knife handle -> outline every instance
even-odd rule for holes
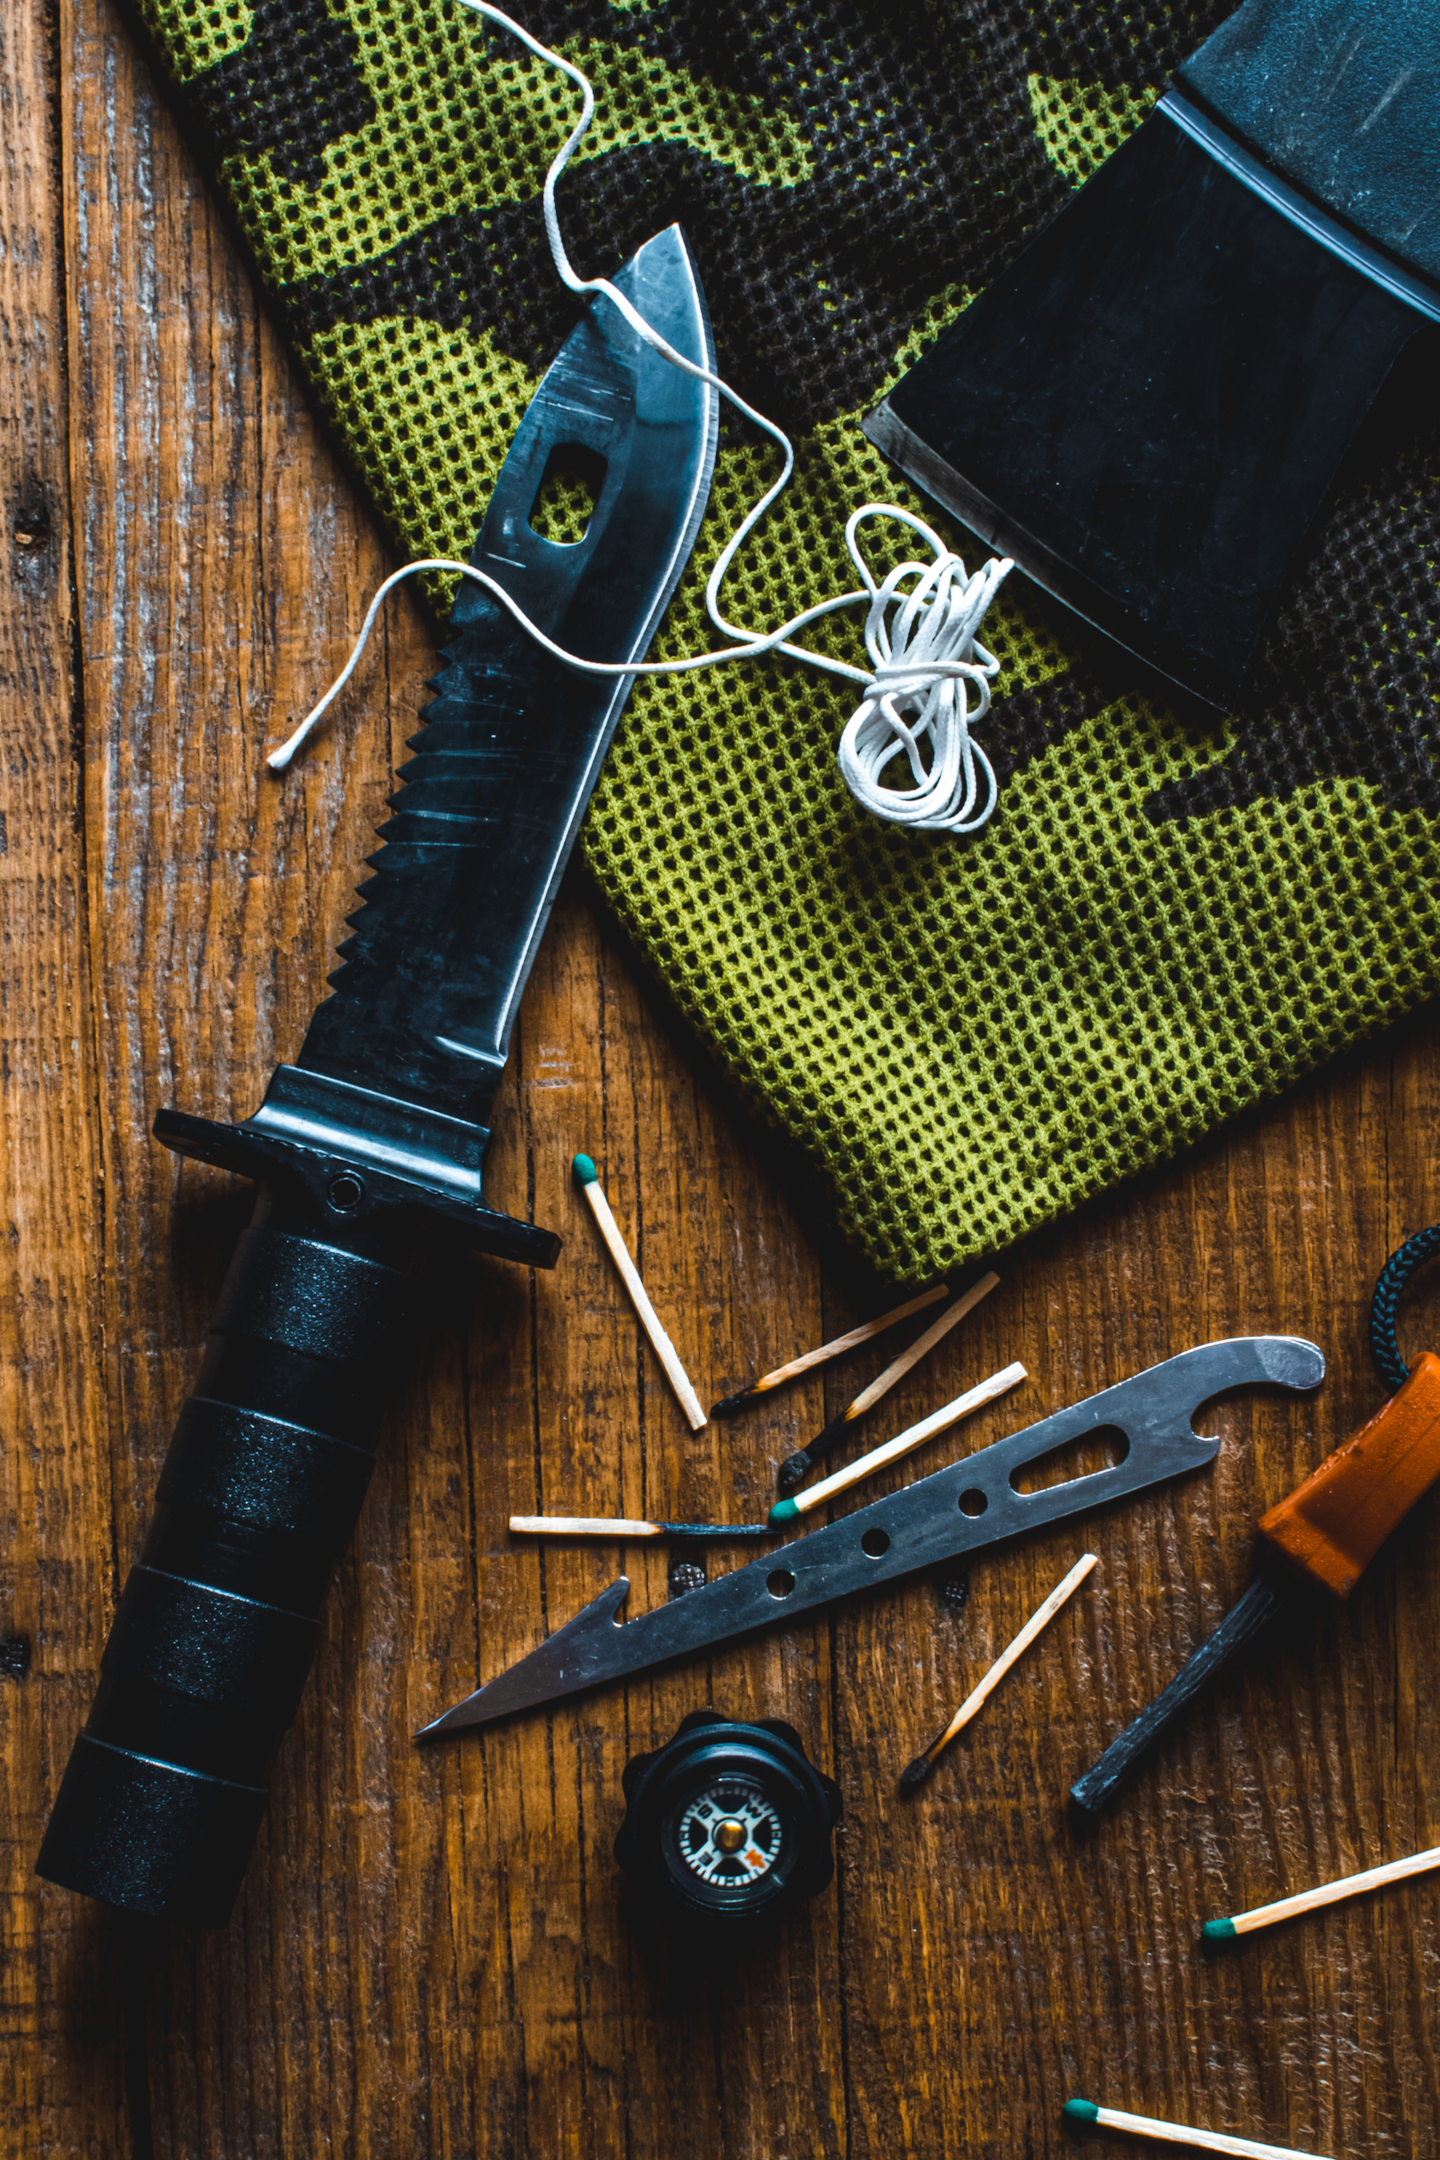
[[[164,1464],[150,1530],[117,1605],[90,1718],[71,1755],[36,1866],[44,1878],[116,1905],[204,1927],[226,1923],[266,1807],[269,1763],[295,1712],[319,1637],[319,1616],[331,1571],[350,1540],[373,1466],[373,1445],[384,1404],[410,1364],[419,1303],[399,1228],[319,1223],[311,1202],[279,1204],[263,1188],[253,1223],[241,1236],[215,1312],[196,1389],[183,1408]]]

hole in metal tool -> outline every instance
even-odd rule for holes
[[[583,540],[601,494],[607,470],[606,460],[595,452],[577,443],[563,443],[552,449],[528,519],[532,530],[553,545],[577,545]]]
[[[887,1532],[877,1527],[871,1527],[862,1535],[861,1544],[862,1550],[871,1558],[881,1558],[888,1550],[891,1542]]]
[[[795,1576],[788,1570],[779,1568],[772,1571],[767,1578],[767,1587],[772,1598],[780,1600],[789,1596],[795,1588]]]
[[[1116,1426],[1099,1426],[1070,1440],[1012,1471],[1010,1481],[1016,1493],[1030,1494],[1116,1466],[1125,1460],[1129,1451],[1129,1437]]]
[[[969,1517],[977,1517],[984,1513],[989,1504],[985,1492],[972,1488],[961,1493],[958,1504],[961,1512]]]

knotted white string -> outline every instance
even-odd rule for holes
[[[674,675],[779,650],[807,665],[861,683],[865,695],[841,737],[839,768],[856,799],[880,818],[924,830],[972,831],[989,819],[998,795],[993,769],[969,731],[988,712],[998,661],[975,641],[975,630],[1013,562],[993,559],[973,577],[930,527],[897,505],[865,504],[847,521],[846,542],[864,587],[811,607],[768,634],[728,621],[719,608],[719,590],[737,552],[789,482],[794,468],[794,448],[784,431],[740,397],[718,375],[676,350],[608,279],[579,277],[563,244],[556,201],[557,181],[588,129],[596,107],[592,86],[581,70],[536,39],[489,0],[457,0],[457,4],[499,25],[582,90],[583,112],[547,171],[543,192],[543,218],[556,271],[571,293],[605,296],[644,342],[682,372],[710,386],[771,439],[782,452],[782,472],[741,522],[714,563],[706,587],[706,609],[716,628],[739,643],[677,661],[611,664],[588,661],[561,648],[533,623],[498,581],[467,563],[434,557],[408,563],[385,580],[373,599],[344,670],[290,737],[266,759],[271,769],[283,771],[354,672],[385,596],[404,578],[429,570],[456,572],[488,590],[542,648],[576,672],[601,677]],[[857,544],[860,521],[873,516],[894,517],[929,541],[935,562],[901,564],[878,585]],[[869,672],[790,642],[797,632],[824,616],[869,601],[864,636],[873,667]],[[903,752],[914,786],[888,788],[880,775]],[[971,683],[979,694],[973,711],[968,698]]]
[[[971,576],[930,527],[897,506],[866,505],[847,522],[846,543],[873,596],[863,635],[873,668],[865,696],[843,731],[837,755],[841,772],[856,799],[880,817],[919,830],[969,832],[986,823],[999,795],[993,767],[969,731],[989,710],[998,660],[975,640],[979,624],[1012,563],[993,559]],[[930,542],[936,554],[932,565],[908,561],[894,569],[876,586],[855,541],[859,520],[870,514],[887,514],[908,524]],[[889,788],[880,777],[901,749],[907,758],[913,787]],[[971,684],[978,694],[974,710],[969,703]]]

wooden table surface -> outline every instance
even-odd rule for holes
[[[566,1235],[553,1276],[479,1262],[388,1432],[239,1906],[226,1932],[170,1935],[38,1882],[31,1866],[247,1197],[148,1138],[158,1104],[241,1117],[300,1039],[432,658],[420,616],[396,601],[342,714],[291,778],[263,775],[261,753],[329,677],[388,558],[323,439],[155,85],[109,0],[10,0],[0,25],[3,548],[0,845],[0,2146],[6,2156],[608,2156],[750,2160],[1074,2153],[1059,2110],[1068,2094],[1355,2160],[1440,2150],[1440,1883],[1421,1880],[1208,1957],[1196,1947],[1201,1921],[1440,1840],[1440,1496],[1416,1509],[1347,1607],[1307,1612],[1227,1680],[1093,1838],[1066,1823],[1064,1789],[1224,1611],[1248,1578],[1253,1521],[1381,1400],[1362,1342],[1370,1285],[1385,1254],[1440,1212],[1436,1020],[1416,1023],[1001,1262],[1003,1287],[894,1398],[889,1432],[1013,1357],[1032,1380],[967,1430],[975,1446],[1193,1343],[1243,1330],[1311,1335],[1331,1361],[1318,1397],[1236,1396],[1212,1413],[1226,1443],[1214,1471],[975,1563],[964,1602],[924,1579],[656,1679],[425,1751],[410,1734],[626,1569],[640,1610],[666,1595],[656,1548],[534,1551],[506,1535],[511,1510],[755,1514],[781,1457],[880,1364],[858,1359],[738,1424],[688,1436],[566,1172],[588,1148],[705,1399],[887,1301],[847,1260],[797,1173],[731,1101],[572,875],[525,1001],[492,1156],[495,1202]],[[730,1963],[665,1951],[627,1925],[613,1855],[623,1764],[698,1706],[790,1719],[845,1794],[836,1881],[761,1954]],[[911,1804],[897,1798],[898,1771],[1087,1544],[1103,1565]],[[1440,1293],[1417,1291],[1405,1340],[1437,1339]]]

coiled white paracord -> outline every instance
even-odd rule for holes
[[[766,635],[729,622],[719,608],[719,590],[736,553],[789,482],[794,466],[794,448],[785,433],[710,371],[674,349],[607,278],[581,279],[572,267],[561,236],[555,197],[557,181],[587,131],[595,109],[593,88],[581,70],[542,44],[489,0],[457,0],[457,4],[501,26],[541,60],[560,71],[583,92],[583,113],[548,169],[543,192],[543,218],[557,274],[572,293],[605,295],[637,335],[677,368],[710,386],[779,446],[783,459],[781,475],[751,509],[714,562],[706,587],[707,611],[716,628],[739,643],[677,661],[609,664],[590,661],[565,651],[546,636],[496,580],[466,563],[440,557],[410,562],[387,578],[376,592],[344,670],[286,742],[266,759],[271,769],[283,771],[354,672],[384,598],[403,579],[429,570],[457,573],[485,587],[542,648],[577,672],[602,677],[674,675],[776,651],[862,685],[864,695],[842,734],[838,755],[841,772],[854,797],[879,818],[920,830],[969,833],[988,821],[999,795],[993,768],[970,731],[988,713],[998,662],[974,636],[1012,561],[993,559],[972,576],[927,523],[897,505],[865,504],[847,520],[845,538],[863,588],[817,604]],[[865,519],[884,516],[898,520],[929,543],[934,560],[900,564],[878,585],[858,546],[858,529]],[[791,643],[796,633],[825,616],[868,601],[864,635],[870,672]],[[914,785],[897,789],[881,783],[881,772],[903,751]]]

